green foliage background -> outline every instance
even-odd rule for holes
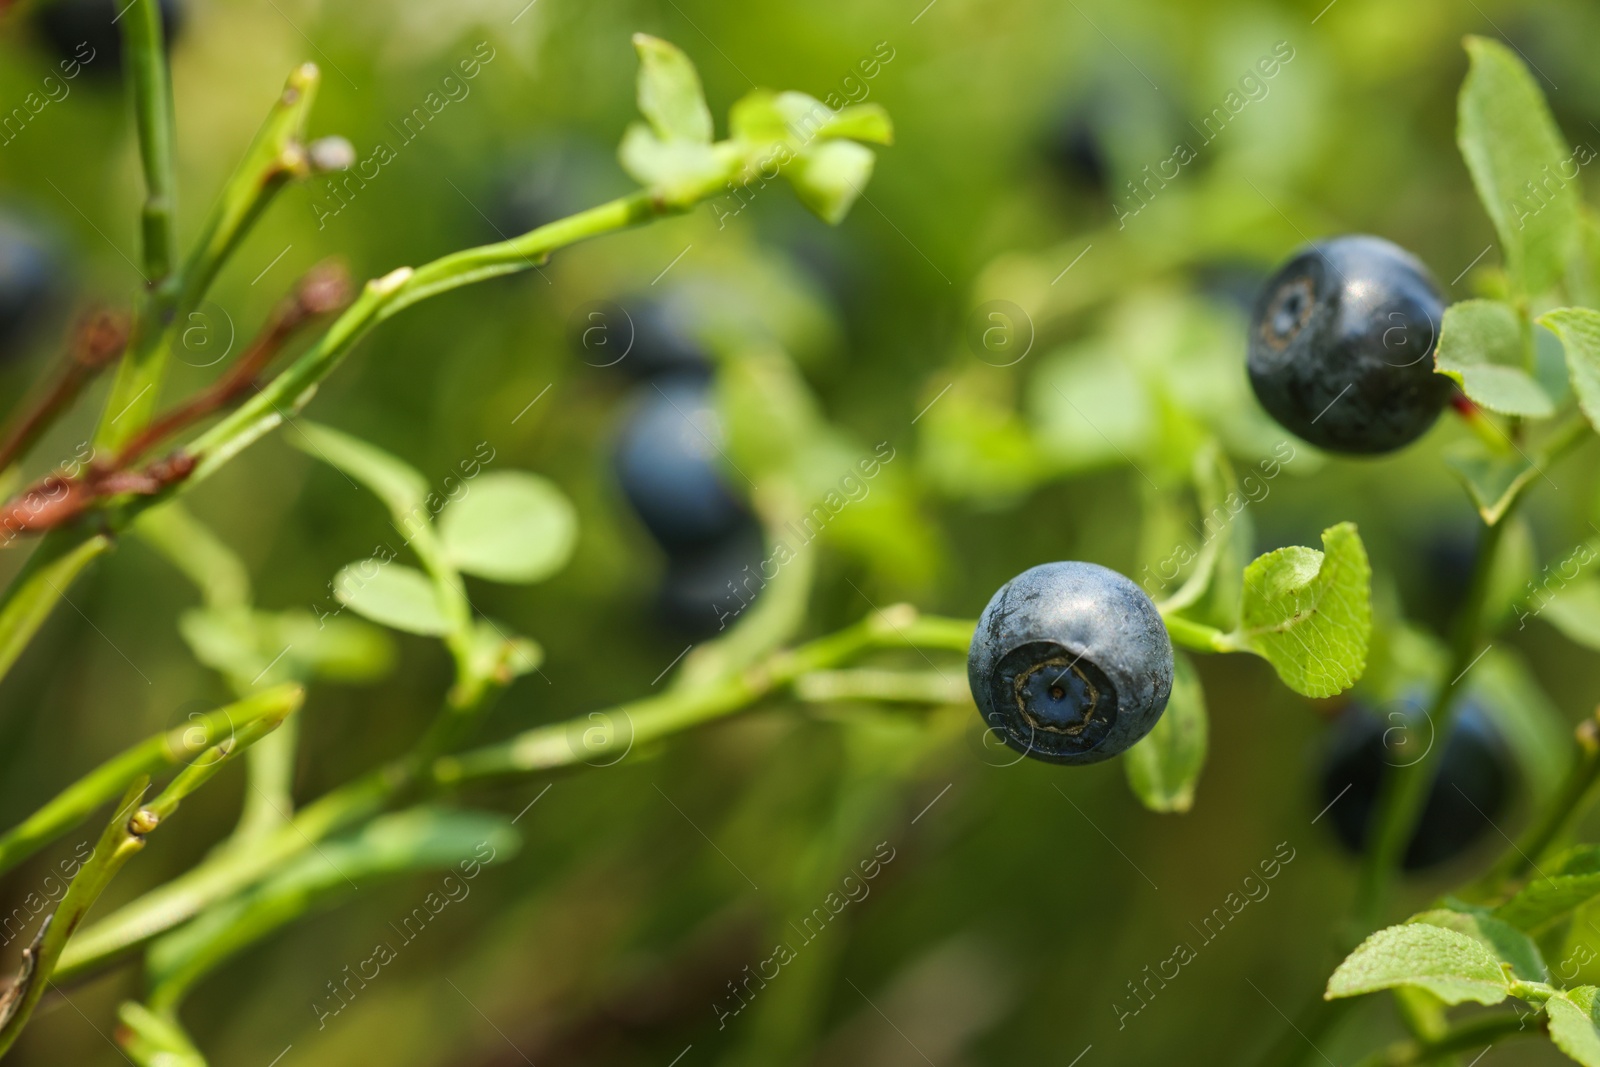
[[[362,278],[490,239],[498,186],[556,136],[591,146],[602,162],[574,209],[629,188],[611,149],[634,116],[632,31],[673,39],[695,57],[717,120],[752,84],[829,95],[884,41],[894,55],[865,86],[896,120],[864,202],[830,231],[774,186],[732,218],[710,208],[561,254],[542,270],[451,294],[381,328],[320,392],[310,416],[382,446],[438,479],[489,441],[495,469],[528,469],[554,480],[576,503],[581,531],[571,565],[540,586],[469,585],[475,605],[544,645],[543,669],[518,681],[486,728],[495,737],[644,694],[683,647],[649,613],[663,560],[622,504],[607,462],[627,383],[576,359],[566,337],[575,310],[659,284],[696,285],[711,308],[749,308],[783,337],[830,421],[859,443],[893,442],[896,501],[829,532],[806,633],[824,633],[894,600],[965,618],[1014,573],[1045,559],[1091,559],[1135,575],[1166,554],[1139,534],[1147,482],[1057,405],[1050,383],[1134,374],[1190,401],[1187,417],[1108,403],[1098,430],[1165,484],[1200,424],[1251,462],[1284,437],[1256,412],[1243,379],[1243,313],[1212,285],[1222,269],[1266,269],[1304,239],[1353,230],[1385,235],[1422,256],[1455,300],[1497,292],[1498,251],[1454,142],[1463,33],[1509,38],[1535,64],[1566,139],[1600,145],[1600,81],[1587,54],[1600,14],[1583,3],[1156,3],[761,4],[301,3],[199,3],[172,60],[179,118],[180,233],[192,234],[292,65],[309,57],[324,67],[312,132],[347,135],[362,159],[482,41],[494,60],[335,217],[321,183],[289,189],[241,250],[207,308],[207,340],[249,332],[300,271],[337,254]],[[477,806],[516,815],[522,839],[322,1030],[313,1004],[435,886],[432,874],[361,887],[344,906],[302,922],[208,977],[184,1010],[191,1033],[217,1064],[551,1064],[699,1063],[1063,1063],[1236,1062],[1264,1048],[1337,962],[1329,936],[1351,897],[1355,870],[1318,824],[1312,758],[1334,704],[1295,697],[1256,659],[1197,658],[1210,712],[1209,760],[1188,814],[1154,815],[1136,804],[1116,763],[1071,770],[997,759],[981,747],[972,710],[782,703],[668,742],[624,763],[472,794]],[[175,621],[197,596],[166,562],[130,537],[80,583],[0,689],[0,824],[9,825],[99,760],[228,696],[222,680],[192,658]],[[1470,538],[1476,518],[1439,456],[1463,431],[1445,420],[1421,446],[1380,462],[1319,461],[1305,445],[1250,513],[1258,551],[1301,543],[1344,519],[1360,525],[1379,591],[1427,626],[1441,622],[1445,594],[1420,562],[1439,540]],[[132,297],[139,166],[121,88],[84,77],[0,152],[0,197],[57,232],[83,297]],[[381,507],[279,433],[213,478],[189,505],[244,557],[263,608],[311,610],[339,568],[391,535]],[[432,717],[451,665],[436,641],[400,635],[395,670],[376,685],[313,685],[303,717],[296,794],[308,799],[404,750]],[[1113,199],[1064,190],[1039,160],[1039,137],[1064,103],[1095,90],[1115,102]],[[79,988],[31,1026],[15,1056],[19,1064],[120,1062],[102,1031],[137,981],[125,970]],[[722,1029],[728,982],[769,956],[789,917],[819,904],[883,840],[895,850],[864,902],[853,904]],[[232,826],[244,787],[239,774],[218,779],[110,890],[107,911],[195,863]],[[1120,182],[1159,162],[1281,40],[1294,57],[1148,206],[1119,229]],[[1597,699],[1594,656],[1537,619],[1496,646],[1524,660],[1560,716],[1576,722]],[[1533,491],[1526,515],[1540,564],[1587,539],[1596,511],[1592,452],[1567,463]],[[1130,990],[1284,844],[1293,852],[1278,877],[1133,1018]],[[999,298],[1030,308],[1038,338],[1021,364],[994,368],[968,346],[974,307]],[[21,100],[50,70],[24,25],[0,37],[0,106]],[[0,905],[16,907],[78,843],[74,836],[5,879]],[[94,404],[37,450],[41,471],[89,436]],[[0,397],[17,398],[48,353],[44,344],[24,364],[0,369]],[[1408,890],[1416,907],[1485,859],[1480,853]],[[1389,1018],[1376,1004],[1344,1040],[1363,1050]],[[1518,1047],[1482,1061],[1532,1063],[1555,1052]],[[177,366],[172,396],[215,372]]]

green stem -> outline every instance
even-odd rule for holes
[[[368,283],[363,293],[318,342],[257,395],[193,442],[187,450],[203,457],[190,478],[157,495],[139,497],[105,515],[107,524],[115,531],[212,473],[310,401],[317,383],[335,368],[353,346],[375,323],[424,298],[492,276],[526,270],[555,250],[589,238],[628,228],[676,209],[642,191],[541,227],[514,239],[446,256],[414,271],[405,268]],[[0,596],[0,678],[10,668],[76,575],[91,558],[110,547],[110,538],[98,534],[76,543],[83,532],[65,529],[49,533],[24,572]]]
[[[1477,1051],[1511,1037],[1536,1035],[1541,1031],[1536,1027],[1528,1028],[1517,1014],[1496,1013],[1467,1021],[1455,1027],[1436,1040],[1400,1042],[1373,1053],[1358,1062],[1357,1067],[1407,1067],[1435,1063],[1457,1053]]]
[[[201,460],[183,488],[200,482],[256,440],[302,409],[314,394],[314,387],[342,361],[352,347],[375,325],[420,300],[488,278],[529,269],[556,250],[584,240],[631,227],[672,210],[647,192],[640,191],[548,224],[513,239],[454,253],[414,269],[400,268],[367,284],[359,298],[337,319],[317,343],[250,400],[193,441],[187,448]],[[162,498],[149,496],[133,503],[133,510],[142,510]]]
[[[26,648],[66,589],[89,562],[112,547],[112,539],[100,533],[77,541],[81,534],[59,529],[45,536],[0,598],[0,678],[4,677]]]
[[[1509,511],[1496,523],[1484,528],[1466,595],[1456,622],[1449,663],[1439,682],[1427,714],[1433,742],[1422,758],[1388,775],[1378,797],[1369,843],[1361,871],[1355,907],[1355,921],[1362,932],[1380,926],[1391,881],[1411,837],[1446,746],[1457,702],[1455,686],[1480,656],[1485,603],[1500,542],[1510,516]]]
[[[5,1054],[25,1026],[32,1011],[64,959],[67,947],[86,915],[121,868],[144,847],[146,837],[175,812],[181,801],[212,778],[230,759],[276,728],[298,703],[281,707],[240,727],[185,766],[156,799],[144,806],[140,802],[149,785],[149,776],[140,774],[131,781],[90,857],[82,864],[55,912],[45,922],[25,957],[24,973],[7,993],[0,1014],[0,1058]]]
[[[808,672],[832,667],[857,654],[876,649],[913,647],[966,653],[974,631],[971,621],[922,616],[907,605],[896,605],[846,629],[778,653],[732,677],[692,690],[678,689],[528,731],[502,743],[423,764],[409,756],[337,789],[300,811],[290,824],[244,849],[222,851],[178,878],[136,900],[83,932],[63,956],[57,973],[66,979],[97,970],[253,883],[295,855],[332,834],[368,819],[400,799],[481,779],[590,763],[608,765],[627,756],[633,747],[745,709]]]
[[[245,849],[220,852],[180,877],[147,894],[85,930],[65,951],[55,974],[64,981],[118,959],[159,934],[195,916],[203,907],[232,895],[327,836],[379,813],[399,788],[397,768],[391,766],[350,782],[300,810],[290,824]]]
[[[113,450],[147,422],[157,401],[169,348],[163,341],[171,324],[180,285],[173,273],[175,261],[175,145],[173,104],[158,1],[131,0],[120,22],[146,191],[141,213],[141,247],[147,295],[136,319],[126,354],[119,367],[96,437],[96,445]]]
[[[209,747],[222,737],[262,719],[286,716],[302,703],[304,692],[298,685],[282,685],[221,708],[129,748],[79,779],[12,830],[0,836],[0,874],[10,869],[88,817],[96,809],[122,792],[133,780],[178,764]]]
[[[780,652],[739,673],[693,689],[675,689],[562,722],[531,729],[504,742],[437,760],[431,774],[441,786],[453,786],[472,780],[590,763],[609,764],[626,757],[635,747],[742,710],[811,672],[826,669],[870,649],[903,647],[936,648],[965,653],[970,645],[974,626],[970,621],[922,616],[907,605],[897,605],[844,629],[785,652]]]
[[[1201,652],[1230,652],[1239,650],[1224,632],[1216,628],[1174,615],[1164,615],[1163,619],[1172,642],[1177,645]]]
[[[138,135],[146,193],[141,215],[143,259],[147,283],[155,287],[167,278],[173,267],[175,240],[175,146],[173,101],[158,0],[133,0],[123,14],[121,30]]]
[[[23,972],[0,1003],[0,1057],[4,1056],[20,1035],[56,969],[56,964],[78,925],[118,871],[144,844],[144,836],[130,825],[149,780],[142,776],[131,782],[88,859],[78,871],[56,911],[47,918],[32,946],[25,952]]]

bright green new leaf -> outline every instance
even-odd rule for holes
[[[1600,990],[1592,986],[1580,986],[1552,995],[1543,1006],[1548,1018],[1548,1030],[1551,1041],[1572,1059],[1586,1067],[1600,1067],[1600,1019],[1596,1012],[1596,1001]]]
[[[345,566],[334,579],[336,595],[340,601],[368,619],[396,629],[417,634],[438,636],[450,632],[453,627],[440,603],[436,588],[427,576],[418,570],[401,564],[374,559],[368,559]]]
[[[661,142],[685,141],[709,146],[713,137],[713,122],[697,72],[692,62],[680,49],[666,41],[642,33],[632,36],[640,64],[637,80],[637,101],[639,109]]]
[[[815,145],[783,169],[802,203],[826,222],[836,224],[842,220],[869,180],[874,167],[875,157],[870,149],[849,140],[832,140]]]
[[[1600,649],[1600,578],[1586,577],[1563,588],[1545,604],[1539,615],[1572,641],[1589,648]]]
[[[489,472],[468,484],[466,495],[446,508],[439,520],[439,533],[449,559],[460,571],[496,581],[514,583],[539,582],[560,570],[571,557],[577,538],[577,513],[564,494],[548,479],[522,471]]]
[[[1495,956],[1474,936],[1420,922],[1385,928],[1370,936],[1340,964],[1328,982],[1325,999],[1335,999],[1404,986],[1422,987],[1451,1005],[1470,1001],[1486,1005],[1498,1004],[1508,996],[1508,980]]]
[[[1427,924],[1463,933],[1477,940],[1500,961],[1511,966],[1513,977],[1530,982],[1548,982],[1550,975],[1542,954],[1532,938],[1512,925],[1493,916],[1439,908],[1414,916],[1407,922]]]
[[[1470,399],[1493,412],[1544,419],[1554,413],[1554,405],[1548,394],[1524,368],[1525,337],[1516,311],[1502,302],[1487,300],[1466,300],[1450,306],[1444,313],[1436,357],[1437,371],[1455,380]]]
[[[1329,697],[1350,687],[1364,671],[1371,628],[1371,572],[1366,551],[1353,523],[1341,523],[1322,532],[1323,552],[1300,546],[1285,547],[1259,557],[1245,569],[1239,628],[1228,639],[1236,646],[1267,658],[1287,686],[1306,696]]]
[[[672,202],[688,204],[722,188],[729,179],[731,164],[720,155],[716,147],[698,142],[664,140],[644,124],[634,124],[628,128],[619,148],[619,160],[628,174]]]
[[[1581,409],[1592,426],[1600,430],[1600,312],[1589,308],[1558,308],[1541,316],[1537,321],[1559,337],[1565,350],[1569,377]]]
[[[1480,198],[1497,231],[1510,271],[1527,293],[1539,294],[1562,279],[1577,230],[1576,166],[1533,75],[1511,50],[1497,41],[1471,36],[1465,41],[1472,65],[1459,95],[1457,141]]]
[[[1510,899],[1495,909],[1496,917],[1522,930],[1536,931],[1561,918],[1600,895],[1600,846],[1587,845],[1572,848],[1553,860],[1541,865],[1542,873],[1533,879]]]
[[[893,125],[887,111],[879,104],[860,104],[839,109],[817,132],[818,138],[847,138],[852,140],[886,145],[893,144]]]
[[[1161,812],[1186,812],[1192,808],[1196,784],[1206,756],[1208,727],[1203,688],[1190,659],[1180,651],[1174,655],[1174,677],[1170,699],[1162,716],[1149,734],[1124,755],[1124,769],[1133,792],[1149,810]]]
[[[779,105],[779,95],[764,89],[755,89],[740,99],[730,108],[729,123],[730,135],[739,140],[756,144],[787,142],[790,136],[785,110]]]

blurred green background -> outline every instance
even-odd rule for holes
[[[883,103],[897,126],[863,201],[832,231],[777,188],[560,254],[538,271],[452,293],[380,328],[321,390],[309,417],[369,439],[439,479],[488,441],[498,468],[544,473],[576,501],[582,536],[570,567],[538,587],[472,585],[476,607],[542,642],[547,660],[507,694],[486,728],[493,738],[644,694],[688,642],[653,611],[664,559],[623,503],[608,459],[630,384],[573,353],[570,324],[589,302],[676,289],[786,350],[855,457],[888,440],[897,451],[877,500],[824,537],[806,635],[821,634],[895,600],[967,618],[1011,575],[1046,559],[1092,559],[1136,576],[1172,545],[1140,529],[1152,487],[1182,475],[1192,442],[1215,433],[1242,466],[1286,439],[1256,408],[1245,381],[1243,292],[1303,240],[1350,230],[1382,234],[1422,256],[1453,300],[1493,284],[1499,254],[1453,142],[1464,33],[1506,38],[1533,63],[1568,139],[1600,144],[1599,8],[1577,2],[1123,2],[651,4],[460,0],[456,4],[193,0],[172,58],[179,127],[180,233],[191,235],[295,62],[323,67],[312,133],[346,135],[364,160],[385,139],[397,153],[341,211],[322,180],[286,191],[221,280],[167,388],[174,398],[210,379],[217,347],[240,346],[297,275],[333,255],[367,278],[511,231],[533,188],[575,209],[629,188],[611,149],[634,116],[632,31],[669,38],[695,57],[716,115],[755,84]],[[782,702],[678,738],[623,763],[470,794],[474,805],[521,816],[522,849],[493,865],[341,1013],[319,1025],[314,1003],[438,882],[433,874],[372,886],[245,954],[205,981],[183,1016],[214,1064],[937,1064],[1248,1063],[1323,986],[1355,872],[1316,817],[1315,753],[1337,701],[1319,707],[1284,690],[1263,661],[1200,661],[1211,717],[1211,754],[1192,813],[1163,817],[1140,809],[1115,762],[1074,769],[1011,761],[984,748],[970,704],[929,710]],[[188,652],[174,620],[197,596],[164,560],[131,538],[80,582],[0,689],[0,823],[10,825],[85,769],[228,690]],[[87,71],[0,150],[0,205],[56,242],[67,294],[55,328],[0,372],[0,396],[12,405],[57,347],[67,308],[133,296],[139,166],[122,82]],[[1438,455],[1462,430],[1446,418],[1418,448],[1378,461],[1324,460],[1303,444],[1251,513],[1261,551],[1354,519],[1371,551],[1379,599],[1436,628],[1459,589],[1449,559],[1474,537],[1475,515]],[[312,609],[339,568],[391,534],[377,502],[288,445],[281,430],[194,493],[189,505],[246,559],[262,607]],[[371,685],[314,684],[304,714],[296,793],[304,801],[404,750],[431,718],[451,673],[437,642],[399,635],[394,671]],[[139,989],[130,967],[49,1001],[14,1054],[18,1064],[112,1064],[113,1007]],[[233,824],[244,787],[234,772],[192,803],[110,890],[106,910],[192,866]],[[1591,710],[1594,657],[1536,620],[1496,646],[1569,722]],[[1120,1021],[1115,1004],[1284,842],[1293,862],[1137,1016]],[[1533,491],[1526,530],[1537,560],[1562,560],[1592,529],[1593,451]],[[894,854],[877,878],[734,1016],[730,989],[884,841]],[[10,109],[51,74],[56,57],[20,17],[0,35],[0,107]],[[410,144],[393,128],[474,49],[494,57]],[[1280,42],[1291,56],[1207,144],[1199,125]],[[1339,1063],[1388,1034],[1388,1010],[1374,1001],[1321,1046]],[[92,399],[35,451],[37,472],[73,455],[99,410]],[[0,907],[13,909],[77,843],[71,837],[0,884]],[[972,341],[999,300],[1026,354],[1012,364]],[[1062,126],[1086,121],[1103,170],[1059,162]],[[1408,889],[1418,904],[1492,855],[1498,839]],[[1198,149],[1176,178],[1130,192],[1182,139]],[[1551,1049],[1511,1046],[1483,1064],[1562,1062]],[[25,550],[0,553],[8,576]]]

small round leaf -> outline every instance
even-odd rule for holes
[[[524,472],[509,471],[484,474],[470,484],[467,494],[444,511],[440,521],[440,534],[449,557],[461,571],[491,580],[512,583],[537,583],[560,570],[571,557],[577,534],[577,514],[568,499],[547,479]]]
[[[449,632],[451,625],[441,605],[433,583],[425,574],[411,567],[369,559],[348,565],[335,577],[335,592],[338,599],[353,610],[371,620],[396,629],[417,634],[437,636]]]

